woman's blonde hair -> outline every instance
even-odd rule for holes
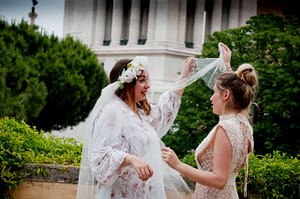
[[[216,87],[222,90],[230,90],[232,94],[232,98],[233,108],[241,110],[247,109],[253,100],[254,99],[255,89],[257,87],[258,83],[258,78],[257,73],[255,69],[251,64],[246,63],[241,65],[240,65],[236,71],[237,72],[230,72],[221,74],[216,81]]]

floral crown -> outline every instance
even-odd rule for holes
[[[132,79],[137,79],[138,77],[142,72],[148,64],[148,62],[147,57],[141,56],[136,56],[132,61],[127,64],[127,69],[125,70],[124,68],[118,79],[120,82],[120,88],[123,89],[124,87],[124,83],[130,83],[134,80]]]

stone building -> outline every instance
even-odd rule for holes
[[[257,0],[65,0],[64,25],[64,36],[69,34],[87,44],[97,55],[100,63],[102,63],[106,72],[109,73],[114,63],[121,58],[132,58],[138,55],[148,56],[150,65],[149,72],[151,75],[151,91],[148,97],[150,101],[155,102],[157,97],[164,88],[175,80],[180,70],[181,64],[185,57],[191,56],[201,53],[202,45],[206,40],[206,36],[216,31],[239,27],[245,24],[250,17],[257,15],[258,9],[258,5]]]

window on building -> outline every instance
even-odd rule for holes
[[[149,0],[141,0],[140,9],[140,22],[139,35],[138,44],[140,45],[144,45],[146,43],[147,37],[148,26],[149,8]]]
[[[129,36],[130,18],[131,4],[131,0],[123,0],[122,10],[123,15],[122,22],[122,29],[121,36],[120,45],[127,45]]]
[[[189,0],[187,1],[186,12],[186,25],[185,42],[185,46],[188,48],[193,48],[194,46],[194,41],[193,43],[194,35],[194,26],[195,16],[196,0]]]
[[[105,46],[109,46],[111,42],[111,38],[112,22],[113,5],[113,1],[111,0],[106,0],[106,7],[105,24],[105,29],[103,44]]]

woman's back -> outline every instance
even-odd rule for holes
[[[227,183],[223,189],[218,189],[211,187],[205,186],[200,184],[196,184],[196,186],[193,198],[196,199],[204,198],[208,199],[211,198],[216,199],[220,198],[224,199],[229,198],[231,199],[238,198],[235,181],[238,173],[244,166],[246,164],[249,152],[253,150],[253,144],[252,129],[246,117],[240,114],[231,114],[233,115],[220,116],[220,120],[218,124],[224,128],[232,146],[232,156],[231,167],[229,177]],[[207,171],[213,171],[213,139],[215,135],[215,127],[207,137],[198,147],[196,151],[196,159],[199,169]]]

